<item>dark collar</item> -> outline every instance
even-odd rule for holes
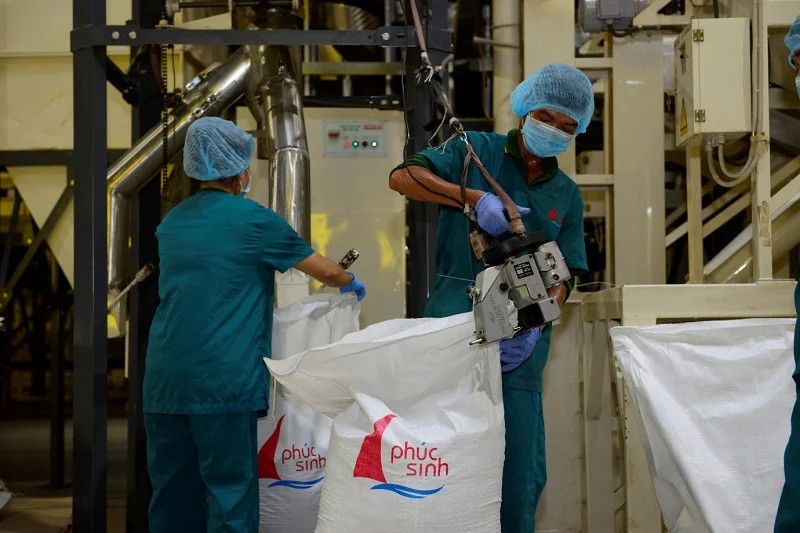
[[[200,187],[202,188],[198,188],[197,192],[194,194],[205,192],[217,192],[227,194],[233,194],[228,191],[215,187]]]
[[[505,148],[505,152],[515,159],[515,163],[522,174],[527,177],[528,167],[523,159],[516,139],[519,129],[513,129],[508,132]],[[558,163],[555,157],[543,158],[543,161],[545,170],[542,175],[535,179],[530,185],[539,185],[547,182],[555,178],[558,173]]]

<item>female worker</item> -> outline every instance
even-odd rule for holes
[[[151,328],[144,381],[144,419],[147,438],[148,468],[153,488],[149,517],[151,532],[257,532],[259,518],[256,431],[257,412],[267,409],[268,375],[262,358],[270,356],[275,272],[295,268],[343,292],[354,291],[360,300],[366,292],[363,284],[353,275],[314,252],[279,215],[244,196],[251,186],[249,168],[254,139],[233,123],[219,118],[202,118],[193,123],[187,133],[184,152],[185,173],[201,182],[199,191],[171,210],[157,229],[160,261],[160,303]]]
[[[567,150],[575,135],[586,131],[594,109],[592,84],[581,71],[563,64],[551,64],[537,70],[511,93],[511,109],[520,118],[519,127],[506,135],[468,131],[469,141],[486,168],[520,208],[527,231],[544,231],[549,239],[557,242],[573,275],[586,271],[582,200],[578,185],[559,169],[555,156]],[[506,444],[501,513],[502,530],[507,533],[533,531],[535,510],[546,479],[544,425],[541,399],[543,370],[548,356],[551,327],[536,328],[500,344],[506,427]],[[469,242],[470,222],[462,210],[460,184],[466,152],[465,143],[453,139],[445,148],[428,149],[411,157],[390,175],[390,187],[412,199],[441,204],[437,242],[436,277],[426,309],[427,316],[441,317],[471,311],[471,300],[466,290],[485,267],[475,256]],[[467,180],[466,200],[476,212],[479,226],[492,236],[501,238],[511,232],[500,199],[495,196],[475,165],[471,165]],[[550,293],[561,304],[566,300],[572,285],[557,288]]]
[[[798,316],[798,321],[795,328],[794,355],[796,366],[793,377],[796,384],[796,400],[791,419],[791,433],[784,457],[785,482],[777,513],[774,533],[787,533],[800,531],[800,284],[795,291],[795,305]],[[785,39],[786,44],[790,51],[789,60],[791,66],[796,72],[796,85],[799,99],[800,97],[800,16],[798,16]],[[797,279],[800,281],[800,271]]]

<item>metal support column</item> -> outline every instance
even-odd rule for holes
[[[11,253],[16,235],[16,231],[22,200],[20,193],[14,188],[14,202],[9,223],[9,227],[3,253],[2,259],[0,259],[0,288],[5,288]],[[3,295],[4,299],[10,299],[11,295]]]
[[[64,389],[64,333],[68,309],[65,305],[65,298],[62,291],[57,287],[54,291],[55,304],[54,309],[56,329],[54,337],[54,346],[51,352],[51,383],[50,387],[51,399],[50,452],[50,467],[49,471],[51,488],[61,488],[65,486],[65,436],[64,432],[65,420]]]
[[[94,44],[74,51],[74,164],[76,181],[74,205],[75,249],[74,305],[73,438],[74,456],[73,529],[85,533],[106,531],[107,453],[107,338],[106,307],[107,265],[106,236],[107,229],[106,200],[107,96],[106,89],[106,46]],[[73,0],[73,28],[106,24],[106,0]]]
[[[571,2],[532,0],[524,0],[520,31],[523,36],[536,35],[536,38],[523,39],[523,50],[524,70],[521,77],[524,79],[542,66],[555,62],[573,65],[575,61],[574,39],[575,3]],[[575,143],[570,143],[569,149],[558,157],[559,168],[570,176],[576,176]]]
[[[771,209],[771,161],[769,144],[767,145],[751,177],[752,207],[753,253],[753,279],[758,280],[773,279],[773,262]],[[759,89],[762,93],[761,110],[763,118],[763,129],[760,133],[769,139],[770,133],[769,111],[770,107],[769,88],[768,25],[766,17],[762,15],[760,28],[761,42],[760,52],[761,70],[761,85]],[[764,0],[760,0],[759,4],[765,4]]]
[[[663,37],[659,34],[638,33],[630,37],[614,40],[613,77],[614,104],[613,109],[614,132],[613,136],[614,166],[614,210],[613,214],[615,257],[615,284],[664,284],[666,279],[665,256],[664,160],[663,65]]]
[[[687,204],[688,250],[689,283],[702,283],[704,262],[703,249],[702,187],[701,146],[691,146],[686,148],[687,190],[686,200]]]
[[[439,208],[434,204],[409,201],[407,212],[407,223],[409,227],[407,267],[408,274],[407,295],[407,316],[413,318],[422,316],[433,281],[435,273],[435,250]],[[427,90],[415,85],[414,70],[419,67],[419,54],[414,48],[406,52],[412,55],[407,60],[408,68],[406,75],[406,94],[409,95],[408,104],[414,111],[408,115],[411,138],[410,147],[415,153],[427,149],[427,141],[430,135],[424,128],[435,116],[434,104]],[[444,0],[429,0],[428,5],[430,18],[425,18],[425,11],[420,12],[426,33],[433,29],[443,29],[447,27],[447,14],[448,2]],[[428,41],[428,51],[432,65],[439,65],[449,52]],[[410,8],[407,4],[406,8],[410,23]]]
[[[149,331],[158,303],[158,287],[157,276],[152,276],[133,290],[129,297],[130,327],[126,340],[129,344],[128,357],[128,393],[127,414],[128,418],[126,532],[133,533],[148,530],[148,507],[152,490],[147,469],[146,440],[142,409],[142,390]],[[130,264],[129,272],[137,272],[144,263],[158,264],[157,247],[155,231],[160,221],[160,180],[152,179],[132,201]],[[137,99],[132,108],[132,126],[131,139],[134,143],[160,120],[161,106],[161,94],[154,75],[151,61],[142,61],[133,75],[136,82]],[[132,7],[133,23],[147,28],[154,27],[160,19],[160,4],[151,0],[134,0]],[[135,56],[137,48],[131,48],[131,57]]]

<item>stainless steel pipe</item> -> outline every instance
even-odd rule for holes
[[[249,108],[259,124],[257,157],[269,160],[269,174],[271,207],[280,215],[306,240],[310,241],[310,169],[302,102],[300,47],[243,46],[218,67],[205,70],[187,87],[182,104],[171,112],[168,121],[167,155],[172,157],[182,148],[188,128],[194,120],[204,116],[218,116],[242,95],[246,93]],[[113,299],[128,283],[128,260],[131,197],[156,175],[163,162],[163,130],[160,124],[146,133],[127,153],[111,166],[107,174],[109,201],[109,300]],[[268,9],[257,13],[253,30],[276,29],[297,29],[295,13],[292,9]],[[124,322],[123,303],[114,311],[121,331]]]
[[[155,176],[163,163],[163,128],[160,124],[150,130],[110,167],[107,175],[109,203],[109,298],[113,297],[128,284],[128,257],[130,226],[130,198]],[[203,72],[187,86],[183,103],[171,112],[168,121],[168,156],[172,156],[183,146],[187,130],[193,121],[204,116],[215,116],[220,114],[237,100],[245,91],[245,85],[250,65],[250,56],[241,48],[224,63]]]
[[[269,160],[269,171],[271,208],[291,225],[303,239],[310,242],[310,167],[307,140],[303,115],[301,63],[300,47],[258,46],[246,46],[251,59],[251,69],[247,85],[247,100],[250,110],[259,125],[257,157]],[[258,25],[271,29],[297,29],[296,19],[289,10],[268,10],[258,21]]]

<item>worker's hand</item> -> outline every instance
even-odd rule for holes
[[[535,346],[543,334],[541,329],[537,327],[522,333],[510,339],[500,341],[500,350],[501,372],[507,372],[516,368],[528,359],[532,354]]]
[[[506,215],[504,206],[498,197],[490,193],[485,193],[476,204],[476,212],[479,226],[485,231],[494,237],[498,238],[510,233],[511,229],[509,221]],[[529,213],[530,209],[518,206],[519,211],[521,215],[525,215]]]
[[[352,277],[352,281],[349,285],[340,288],[340,293],[354,292],[356,295],[359,302],[365,297],[366,293],[366,289],[364,283],[359,280],[355,275],[351,273]]]

